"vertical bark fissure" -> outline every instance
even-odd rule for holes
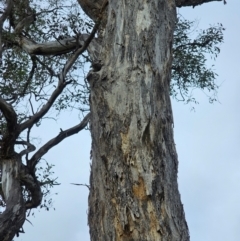
[[[172,56],[171,51],[173,32],[175,21],[175,5],[173,0],[147,1],[111,0],[108,6],[108,20],[103,36],[103,45],[101,53],[101,61],[103,65],[100,71],[92,73],[88,77],[91,87],[91,114],[92,152],[92,167],[90,181],[91,188],[89,198],[89,221],[91,240],[125,240],[181,240],[185,241],[189,240],[188,230],[177,184],[177,176],[178,162],[173,138],[171,105],[169,95],[169,86]]]

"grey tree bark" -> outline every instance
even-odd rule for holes
[[[90,180],[89,209],[88,220],[90,228],[90,236],[92,241],[168,240],[175,241],[189,241],[189,233],[177,183],[178,160],[173,135],[173,119],[169,91],[169,84],[171,77],[172,51],[173,32],[176,18],[176,7],[187,6],[195,6],[212,0],[153,0],[149,1],[143,0],[136,1],[126,0],[112,0],[108,2],[104,25],[101,33],[102,43],[99,60],[102,66],[99,71],[91,70],[87,76],[91,87],[91,104],[92,166]],[[95,12],[88,8],[86,13],[94,20],[96,19]],[[88,2],[88,6],[92,0],[78,0],[81,6],[81,2]]]
[[[92,144],[92,168],[90,180],[89,211],[88,221],[89,221],[91,240],[113,241],[128,240],[189,240],[189,233],[178,189],[177,179],[178,161],[173,136],[173,121],[169,91],[170,74],[172,58],[171,49],[176,16],[175,1],[144,1],[127,1],[111,0],[108,5],[107,25],[103,34],[102,48],[100,57],[102,65],[101,71],[95,72],[90,72],[88,78],[91,88],[91,122]]]

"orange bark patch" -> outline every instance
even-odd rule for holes
[[[114,206],[115,206],[115,210],[116,214],[113,221],[114,222],[114,226],[116,231],[116,237],[115,237],[116,239],[114,240],[119,241],[123,240],[122,239],[123,231],[122,225],[119,219],[118,211],[119,211],[117,207],[117,203],[115,198],[112,198],[111,201]]]
[[[150,215],[150,230],[152,237],[155,237],[154,241],[155,240],[159,240],[159,234],[158,232],[160,228],[159,225],[159,219],[157,218],[155,208],[154,208],[152,203],[150,202],[148,202],[148,209],[147,207],[148,212]]]
[[[146,192],[145,185],[144,181],[142,177],[139,177],[139,178],[138,182],[133,185],[133,190],[134,196],[141,200],[143,200],[147,198]]]

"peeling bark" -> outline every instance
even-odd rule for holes
[[[102,66],[100,71],[89,73],[88,80],[91,86],[91,123],[92,145],[92,167],[90,181],[89,210],[88,223],[89,221],[91,240],[98,241],[158,240],[185,241],[189,240],[188,230],[178,188],[177,179],[178,160],[173,137],[173,122],[169,91],[170,73],[171,69],[173,32],[176,17],[174,0],[166,1],[127,1],[111,0],[108,6],[108,20],[103,38],[104,45],[100,54]]]

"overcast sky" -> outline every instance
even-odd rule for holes
[[[179,160],[179,186],[192,241],[240,241],[240,130],[239,126],[240,118],[240,0],[227,0],[227,6],[220,2],[211,3],[195,8],[181,8],[180,13],[189,20],[200,19],[199,27],[204,28],[209,27],[210,24],[221,23],[226,27],[225,36],[225,42],[221,47],[221,52],[215,64],[218,75],[218,82],[221,86],[218,94],[219,102],[212,105],[208,103],[208,98],[202,93],[196,93],[200,104],[195,106],[196,112],[191,111],[191,106],[173,102],[174,120],[175,124],[174,131]],[[72,186],[71,182],[88,184],[89,180],[90,162],[89,156],[91,140],[89,132],[85,131],[66,140],[46,154],[45,159],[52,164],[56,165],[54,169],[61,185],[56,187],[52,192],[52,196],[56,210],[44,211],[35,210],[35,218],[29,217],[33,225],[26,222],[24,226],[25,234],[21,234],[15,241],[40,241],[44,240],[73,241],[89,241],[89,235],[87,223],[87,210],[88,188],[81,186]],[[78,113],[65,113],[65,117],[56,122],[50,121],[36,129],[36,135],[42,139],[42,144],[59,133],[60,128],[65,129],[78,123]],[[59,195],[54,195],[55,191]]]

